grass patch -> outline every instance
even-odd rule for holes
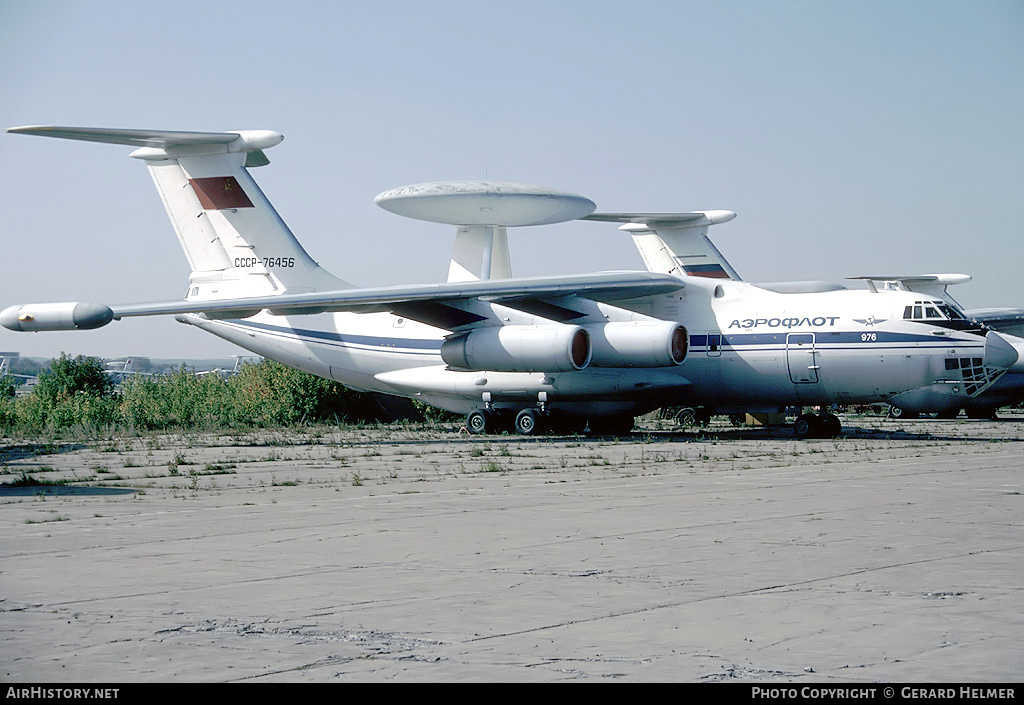
[[[7,484],[12,487],[37,487],[60,486],[65,486],[68,482],[62,479],[52,480],[40,480],[28,475],[26,471],[22,471],[21,476],[12,482]]]

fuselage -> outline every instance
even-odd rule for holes
[[[639,414],[666,405],[705,406],[720,411],[776,411],[787,406],[876,403],[917,390],[965,397],[1000,374],[984,365],[987,332],[971,325],[953,325],[947,320],[916,320],[906,313],[923,300],[920,294],[896,291],[878,292],[846,290],[812,293],[777,293],[742,282],[690,278],[678,293],[615,302],[615,306],[644,316],[680,322],[688,331],[689,351],[681,365],[651,369],[594,367],[566,372],[502,372],[452,369],[440,358],[441,343],[451,332],[388,313],[334,313],[289,317],[262,313],[245,320],[215,321],[192,315],[179,317],[253,352],[358,389],[411,397],[464,414],[486,401],[519,409],[543,399],[552,408],[595,414]]]

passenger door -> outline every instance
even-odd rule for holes
[[[815,348],[815,333],[789,333],[787,337],[787,359],[791,381],[798,384],[818,383],[818,369],[817,352]]]

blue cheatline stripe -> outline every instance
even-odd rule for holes
[[[411,354],[434,355],[439,354],[442,340],[438,339],[402,338],[397,337],[344,334],[333,331],[322,331],[248,321],[218,321],[223,324],[291,337],[309,339],[344,347],[360,346],[391,351],[403,351]],[[863,349],[867,347],[874,347],[880,350],[893,350],[897,348],[887,346],[926,343],[935,348],[948,348],[967,347],[976,350],[984,347],[983,339],[976,342],[937,339],[933,336],[890,332],[874,332],[875,340],[862,340],[863,332],[841,332],[813,331],[816,337],[815,347],[821,349]],[[789,331],[780,333],[733,334],[721,335],[720,350],[764,351],[785,348]],[[708,335],[690,335],[690,347],[697,350],[706,349],[708,345]]]
[[[250,328],[265,332],[291,337],[311,339],[343,347],[360,346],[383,349],[390,351],[414,352],[414,354],[439,354],[442,341],[425,339],[342,334],[331,331],[322,331],[274,325],[249,321],[219,321],[242,328]]]
[[[924,343],[926,347],[944,349],[968,348],[972,350],[984,349],[984,340],[970,341],[950,339],[943,340],[930,335],[887,332],[869,332],[875,339],[863,340],[864,332],[839,332],[813,331],[816,349],[841,350],[839,349],[862,350],[866,347],[875,348],[881,351],[898,349],[899,347],[912,345],[916,349],[920,349]],[[717,339],[718,350],[751,351],[784,350],[787,346],[787,335],[795,334],[791,331],[778,333],[738,334],[710,334]],[[690,350],[705,350],[708,346],[708,335],[690,335]],[[801,332],[797,335],[806,335],[812,332]]]

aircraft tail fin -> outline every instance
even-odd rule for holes
[[[685,213],[638,213],[592,214],[582,219],[625,223],[619,228],[630,233],[649,271],[684,276],[741,280],[740,276],[707,237],[708,228],[713,224],[724,223],[735,218],[736,214],[730,211],[716,210]]]
[[[270,131],[249,131],[218,133],[37,126],[12,128],[8,132],[135,146],[139,148],[130,155],[145,161],[191,268],[190,284],[186,299],[202,300],[310,292],[345,288],[349,285],[323,269],[306,253],[251,176],[248,168],[269,164],[263,150],[280,143],[284,136]]]

